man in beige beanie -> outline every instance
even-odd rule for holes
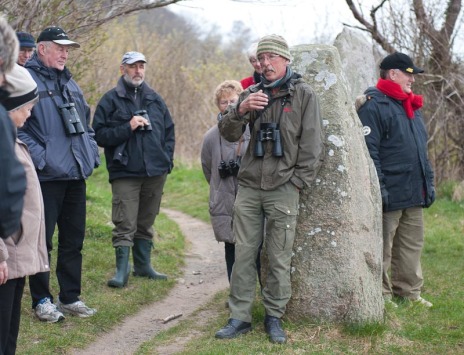
[[[240,137],[246,125],[250,124],[251,138],[238,175],[239,186],[234,209],[233,229],[236,240],[235,264],[232,271],[229,302],[231,314],[228,324],[216,333],[216,339],[234,338],[251,330],[251,314],[256,288],[256,268],[255,257],[263,239],[269,262],[265,284],[262,290],[263,304],[266,312],[264,327],[272,343],[286,343],[286,335],[282,328],[281,320],[291,295],[290,270],[300,191],[309,187],[320,167],[323,153],[322,119],[320,115],[318,98],[310,86],[289,66],[292,58],[286,40],[278,35],[269,35],[260,39],[257,49],[257,58],[262,68],[262,79],[260,84],[251,86],[241,94],[237,103],[228,107],[219,123],[220,132],[228,141],[235,141]],[[266,234],[263,238],[263,221],[266,217]]]

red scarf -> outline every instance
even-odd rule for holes
[[[402,101],[403,107],[405,111],[408,118],[412,119],[414,116],[414,111],[421,108],[423,105],[423,99],[422,95],[413,95],[412,91],[408,94],[403,91],[400,85],[391,81],[380,78],[376,86],[378,90],[379,90],[386,95],[394,99]]]

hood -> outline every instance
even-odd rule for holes
[[[355,107],[356,111],[360,111],[359,110],[365,103],[365,102],[373,97],[382,97],[386,96],[375,87],[369,87],[364,93],[364,94],[357,96],[355,100]]]

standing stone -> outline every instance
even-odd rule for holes
[[[380,192],[377,176],[363,137],[361,124],[353,107],[353,101],[347,92],[347,82],[344,76],[338,52],[335,47],[324,45],[300,45],[292,49],[294,70],[302,75],[319,95],[326,139],[326,149],[324,162],[316,180],[311,187],[302,192],[291,271],[293,294],[287,308],[287,316],[291,319],[311,319],[321,321],[351,323],[377,322],[383,319],[384,304],[382,296],[382,217]]]
[[[358,32],[345,27],[341,33],[335,38],[334,45],[338,50],[341,60],[342,70],[348,80],[349,86],[349,95],[354,103],[356,97],[364,92],[367,88],[376,84],[378,76],[378,65],[374,56],[373,45],[364,37]]]

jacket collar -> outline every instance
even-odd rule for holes
[[[46,67],[38,57],[36,51],[31,58],[26,62],[25,67],[30,69],[48,79],[53,80],[61,76],[62,80],[67,79],[64,81],[69,81],[73,76],[66,66],[62,71],[56,70],[58,69]]]
[[[129,93],[131,93],[130,89],[131,90],[135,91],[136,88],[133,88],[127,85],[124,80],[122,75],[118,81],[115,89],[118,96],[123,97],[127,97]],[[137,87],[137,91],[144,94],[144,95],[152,93],[154,93],[154,91],[144,80],[141,85]]]

